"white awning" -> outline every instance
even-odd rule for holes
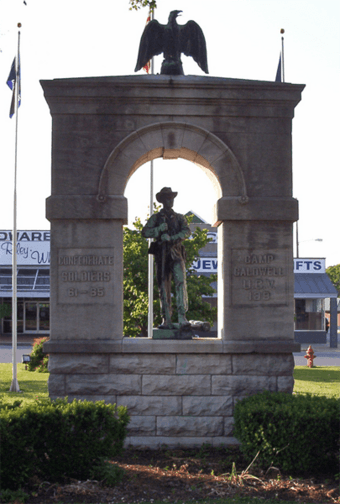
[[[17,298],[50,298],[50,277],[49,268],[19,268],[17,275]],[[0,268],[0,297],[12,297],[12,268]]]

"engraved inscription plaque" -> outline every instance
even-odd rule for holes
[[[270,306],[275,307],[288,305],[288,252],[285,250],[261,250],[233,249],[232,254],[231,277],[231,300],[232,306],[246,307],[265,306]]]
[[[114,252],[112,248],[80,249],[70,248],[58,249],[58,304],[113,304],[113,282]]]

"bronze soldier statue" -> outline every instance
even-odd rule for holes
[[[174,212],[173,208],[174,200],[178,193],[173,191],[168,187],[164,187],[156,196],[157,201],[163,204],[163,209],[159,212],[152,215],[142,230],[143,237],[156,239],[150,246],[149,253],[154,254],[155,258],[157,274],[157,280],[160,296],[161,305],[162,323],[159,327],[161,329],[174,329],[175,327],[171,320],[172,311],[171,308],[171,280],[173,275],[175,285],[176,295],[176,302],[178,314],[178,322],[181,328],[190,327],[190,323],[186,320],[186,313],[188,309],[188,304],[186,284],[185,249],[182,243],[184,239],[188,238],[191,233],[186,218],[182,215]]]

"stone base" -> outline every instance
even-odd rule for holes
[[[170,449],[185,448],[200,448],[203,444],[208,444],[213,447],[229,446],[236,445],[236,446],[240,444],[238,440],[234,437],[215,437],[211,436],[201,437],[177,437],[157,436],[153,437],[135,436],[128,436],[126,439],[124,444],[126,448],[131,447],[139,449],[159,449],[165,446]]]
[[[233,413],[236,402],[240,399],[264,390],[292,393],[294,382],[293,378],[294,362],[292,352],[297,350],[300,346],[290,341],[262,342],[223,342],[219,340],[204,340],[196,338],[190,341],[165,341],[145,338],[125,338],[116,349],[104,342],[87,347],[83,344],[76,349],[73,342],[49,342],[50,357],[49,366],[49,393],[51,398],[64,397],[95,401],[102,400],[127,407],[130,418],[126,445],[148,448],[158,448],[164,444],[175,447],[192,447],[207,443],[214,446],[236,444],[236,440],[233,436]]]
[[[153,335],[152,339],[156,339],[177,340],[190,340],[194,337],[194,333],[190,328],[182,329],[178,326],[177,328],[173,329],[153,329]]]

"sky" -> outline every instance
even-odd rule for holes
[[[200,25],[206,38],[210,76],[274,82],[281,48],[280,29],[284,29],[285,80],[290,83],[307,85],[296,108],[293,123],[293,196],[299,200],[299,257],[325,257],[327,267],[340,263],[339,203],[340,191],[340,164],[338,156],[340,104],[340,0],[172,0],[158,0],[154,18],[166,24],[170,10],[182,10],[184,14],[177,20],[182,25],[192,18]],[[15,118],[9,119],[11,92],[6,82],[17,47],[18,34],[17,23],[22,23],[20,40],[22,75],[22,104],[19,110],[17,174],[17,229],[49,229],[49,223],[45,218],[45,201],[51,192],[51,117],[39,81],[58,78],[133,75],[141,35],[145,25],[148,10],[129,11],[129,0],[25,0],[0,0],[0,166],[1,172],[0,229],[11,229],[13,225],[13,202],[15,143]],[[210,181],[198,167],[184,160],[172,161],[155,160],[154,165],[154,187],[156,193],[165,185],[178,192],[174,208],[182,214],[192,210],[210,224],[216,196]],[[128,199],[130,224],[138,214],[144,221],[149,211],[149,165],[143,165],[130,179],[125,194]],[[205,75],[192,59],[183,56],[184,74],[189,75]],[[159,72],[162,59],[160,55],[155,60],[155,73]]]

